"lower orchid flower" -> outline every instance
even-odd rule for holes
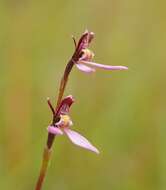
[[[87,149],[96,153],[99,154],[99,153],[98,149],[91,144],[88,140],[77,132],[73,130],[70,129],[71,125],[72,127],[72,122],[69,116],[67,115],[60,115],[60,121],[56,123],[56,124],[55,128],[54,126],[48,126],[48,132],[55,135],[61,135],[65,134],[70,139],[72,143],[81,147]]]

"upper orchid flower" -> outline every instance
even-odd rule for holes
[[[89,150],[95,152],[95,153],[99,153],[99,151],[84,137],[75,131],[71,130],[70,128],[73,124],[69,116],[69,108],[74,101],[72,96],[67,96],[67,97],[63,99],[61,103],[57,112],[59,116],[59,122],[58,120],[55,124],[55,126],[48,126],[48,132],[55,135],[59,135],[66,134],[71,141],[74,144]]]
[[[95,72],[97,68],[107,70],[126,70],[129,68],[125,66],[117,66],[105,65],[93,62],[92,63],[93,56],[94,58],[94,53],[90,50],[88,48],[89,44],[94,37],[94,33],[92,32],[85,31],[85,32],[80,39],[77,45],[75,38],[74,40],[76,48],[75,52],[73,56],[73,60],[75,63],[78,69],[84,72],[89,73]],[[74,59],[75,58],[77,59]]]

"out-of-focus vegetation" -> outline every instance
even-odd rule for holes
[[[74,46],[71,38],[72,34],[77,37],[87,28],[96,33],[95,39],[91,45],[96,54],[95,60],[103,64],[124,65],[129,67],[129,71],[99,71],[92,75],[87,75],[74,68],[67,88],[66,95],[71,94],[75,97],[76,101],[72,108],[71,113],[74,124],[73,128],[77,130],[84,135],[98,147],[101,152],[99,156],[72,145],[66,137],[58,137],[55,142],[51,162],[45,182],[43,190],[83,190],[88,189],[103,190],[166,190],[166,184],[166,102],[166,52],[166,15],[165,8],[166,4],[164,1],[122,0],[97,0],[85,1],[72,0],[68,1],[62,0],[33,1],[1,0],[0,6],[0,117],[0,189],[7,190],[27,190],[34,189],[40,166],[42,154],[47,136],[46,128],[51,118],[50,111],[46,103],[46,97],[50,97],[55,103],[60,79],[65,66],[73,51]]]

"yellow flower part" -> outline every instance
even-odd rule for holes
[[[59,126],[62,127],[68,127],[72,125],[73,124],[69,116],[70,115],[60,115],[60,121],[58,123]]]
[[[93,59],[94,55],[94,53],[90,50],[87,48],[85,49],[83,49],[82,52],[83,52],[82,59],[85,60],[89,61]]]

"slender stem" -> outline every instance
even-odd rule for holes
[[[48,166],[51,153],[51,149],[48,149],[47,146],[44,150],[42,164],[38,179],[35,190],[41,190],[45,177]]]
[[[35,190],[41,190],[46,174],[50,157],[51,153],[51,148],[55,138],[55,135],[49,133],[48,136],[46,149],[45,147],[44,151],[42,165],[40,171],[36,186]],[[74,63],[72,60],[70,60],[65,69],[65,71],[61,80],[61,82],[60,84],[58,98],[55,110],[54,110],[52,105],[49,99],[47,99],[48,104],[53,113],[53,125],[55,120],[56,121],[55,115],[55,111],[58,107],[62,99],[65,89],[68,79],[68,77],[70,73]]]
[[[67,82],[68,78],[67,80],[64,80],[64,76],[61,80],[59,91],[58,98],[56,106],[57,109],[62,99],[65,89]]]
[[[74,62],[72,58],[68,63],[66,67],[62,78],[61,81],[59,89],[58,99],[57,102],[56,107],[57,109],[62,99],[66,86],[67,82],[68,82],[68,78],[71,71],[75,62]]]

